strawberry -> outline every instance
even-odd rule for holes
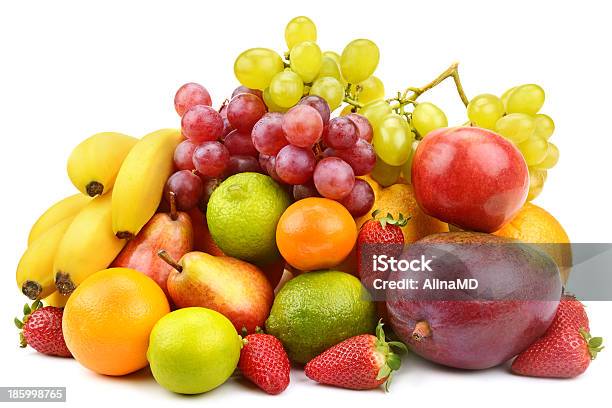
[[[25,303],[23,311],[25,317],[21,320],[15,317],[15,325],[21,330],[20,335],[20,346],[23,348],[29,345],[37,351],[44,354],[65,357],[73,357],[68,349],[64,340],[62,329],[62,325],[63,309],[49,306],[43,308],[41,300],[37,300],[30,306]]]
[[[583,306],[575,297],[566,295],[561,298],[555,318],[544,335],[519,355],[512,364],[511,369],[514,374],[537,377],[572,378],[582,374],[588,367],[591,360],[595,359],[597,353],[603,349],[601,337],[593,337],[588,333],[589,327],[588,319]]]
[[[401,362],[400,357],[391,350],[392,346],[403,352],[407,350],[406,346],[400,342],[386,342],[382,322],[379,321],[376,331],[376,336],[369,334],[354,336],[330,348],[310,361],[305,367],[305,373],[307,377],[320,383],[356,390],[374,389],[384,383],[387,391],[391,381],[392,372],[399,369]]]
[[[260,388],[269,394],[275,395],[280,393],[286,389],[290,381],[290,364],[289,359],[280,341],[272,335],[260,333],[248,335],[242,340],[244,344],[242,349],[238,366],[244,376]]]
[[[380,210],[375,210],[372,214],[372,218],[363,224],[358,235],[357,242],[357,252],[358,274],[367,289],[373,289],[372,282],[378,278],[384,279],[386,276],[374,271],[372,265],[373,257],[384,255],[397,258],[400,255],[404,245],[404,238],[401,227],[405,226],[409,218],[405,218],[401,213],[396,220],[389,212],[385,217],[377,218]]]

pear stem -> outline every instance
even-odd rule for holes
[[[177,262],[164,250],[160,250],[157,254],[159,257],[175,269],[180,273],[183,271],[183,267]]]
[[[178,217],[176,201],[176,196],[175,192],[169,192],[170,210],[170,216],[171,220],[176,221]]]

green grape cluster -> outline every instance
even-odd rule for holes
[[[525,84],[508,89],[501,97],[490,94],[482,94],[473,98],[467,106],[467,114],[470,121],[473,125],[493,130],[515,144],[521,152],[529,168],[530,184],[528,200],[533,200],[541,193],[547,176],[547,171],[557,164],[559,157],[559,149],[549,140],[555,130],[555,125],[552,119],[548,116],[539,112],[545,102],[545,92],[541,87],[535,84]]]
[[[308,17],[301,16],[290,20],[285,29],[285,39],[288,50],[284,58],[273,50],[265,48],[253,48],[245,51],[239,55],[234,64],[234,72],[240,83],[246,87],[263,91],[264,101],[270,111],[284,112],[298,103],[301,98],[307,95],[317,95],[326,100],[332,110],[340,107],[347,95],[362,104],[384,98],[384,86],[381,80],[373,75],[379,61],[379,50],[375,43],[366,39],[358,39],[349,43],[341,54],[331,51],[322,51],[317,42],[317,27]]]
[[[435,104],[415,100],[448,77],[453,77],[462,100],[467,106],[467,114],[471,125],[493,130],[514,143],[521,152],[529,168],[531,182],[528,199],[532,201],[542,190],[548,170],[556,165],[559,155],[557,147],[549,141],[555,126],[551,118],[539,112],[544,103],[545,95],[541,87],[534,84],[521,85],[507,90],[501,97],[491,94],[480,94],[468,102],[459,81],[456,63],[452,65],[436,79],[422,88],[410,88],[393,98],[385,99],[385,88],[381,79],[374,75],[380,59],[380,53],[376,44],[368,39],[354,39],[341,52],[323,51],[317,43],[317,28],[310,18],[301,16],[290,20],[285,29],[285,39],[288,50],[283,56],[268,48],[252,48],[240,54],[234,64],[235,76],[244,87],[262,90],[264,101],[269,111],[284,112],[297,104],[304,96],[315,95],[324,99],[332,111],[345,105],[339,115],[355,112],[366,117],[372,126],[373,144],[378,159],[371,176],[383,186],[394,184],[401,176],[409,182],[411,175],[412,158],[420,140],[434,130],[448,126],[448,120],[444,112]]]

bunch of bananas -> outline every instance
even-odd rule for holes
[[[122,249],[128,239],[133,238],[155,213],[160,203],[165,183],[173,170],[173,154],[176,147],[182,140],[181,131],[173,129],[162,129],[138,139],[118,133],[107,132],[95,134],[78,145],[72,152],[68,160],[68,176],[80,193],[59,201],[42,214],[33,226],[28,237],[28,246],[17,267],[16,278],[18,287],[30,299],[46,299],[49,304],[61,306],[69,294],[90,275],[109,266]]]

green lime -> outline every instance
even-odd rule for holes
[[[209,391],[224,383],[237,367],[241,348],[241,340],[231,322],[224,316],[216,311],[199,307],[191,307],[177,310],[166,315],[157,322],[151,333],[147,356],[154,378],[160,385],[173,392],[185,394],[196,394]]]
[[[359,280],[350,274],[336,271],[320,271],[304,273],[287,282],[276,296],[266,326],[267,333],[274,335],[281,340],[292,360],[299,363],[305,363],[330,347],[350,337],[361,334],[374,332],[377,320],[375,306]]]
[[[210,197],[207,208],[207,222],[213,240],[226,255],[259,264],[265,264],[273,261],[279,257],[275,236],[278,220],[291,202],[287,192],[270,177],[257,173],[246,172],[234,175],[223,181]]]

